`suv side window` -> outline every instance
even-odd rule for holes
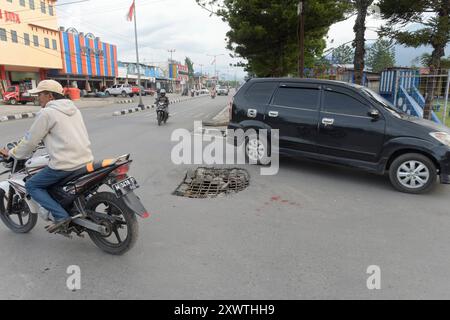
[[[261,82],[259,83],[254,83],[245,93],[245,98],[249,101],[253,103],[262,104],[268,104],[274,90],[278,83],[272,82]]]
[[[355,116],[368,117],[369,107],[361,102],[357,99],[345,93],[326,89],[324,92],[324,96],[323,111],[326,112],[345,115]]]
[[[276,93],[272,103],[273,105],[289,107],[310,110],[317,111],[319,102],[320,92],[318,89],[314,88],[292,87],[280,87]]]

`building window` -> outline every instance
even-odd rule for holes
[[[49,5],[48,9],[49,11],[49,15],[54,16],[54,9],[52,5]]]
[[[18,41],[17,32],[12,30],[11,31],[11,39],[13,43],[18,43]]]
[[[0,41],[7,41],[7,37],[6,30],[2,28],[0,28]]]
[[[34,35],[33,38],[33,42],[35,47],[39,47],[39,40],[38,36]]]
[[[44,38],[45,46],[45,48],[50,49],[50,43],[48,38]]]
[[[35,10],[35,5],[34,0],[29,0],[29,3],[30,9]]]
[[[41,1],[41,12],[45,14],[46,12],[46,6],[45,2]]]
[[[26,3],[25,5],[25,0],[21,0],[19,1],[20,5],[25,7]]]
[[[57,50],[57,41],[54,39],[52,40],[53,50]]]
[[[30,46],[30,38],[29,34],[25,33],[24,34],[24,43],[26,46]]]

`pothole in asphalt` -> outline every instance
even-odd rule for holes
[[[200,167],[196,169],[188,171],[184,180],[178,187],[173,194],[179,196],[191,198],[215,198],[222,194],[236,193],[242,191],[248,187],[250,182],[250,176],[247,170],[236,168],[224,169]]]

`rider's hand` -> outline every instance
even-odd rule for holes
[[[9,156],[9,152],[8,150],[3,148],[4,149],[0,149],[0,156],[4,158],[8,158]]]

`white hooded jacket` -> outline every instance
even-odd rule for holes
[[[25,136],[16,147],[9,151],[9,155],[17,159],[26,159],[37,147],[41,140],[43,141],[50,157],[49,167],[55,170],[70,171],[74,171],[93,161],[93,156],[90,148],[91,144],[87,132],[81,113],[71,100],[64,99],[51,101],[40,111],[32,126]]]

